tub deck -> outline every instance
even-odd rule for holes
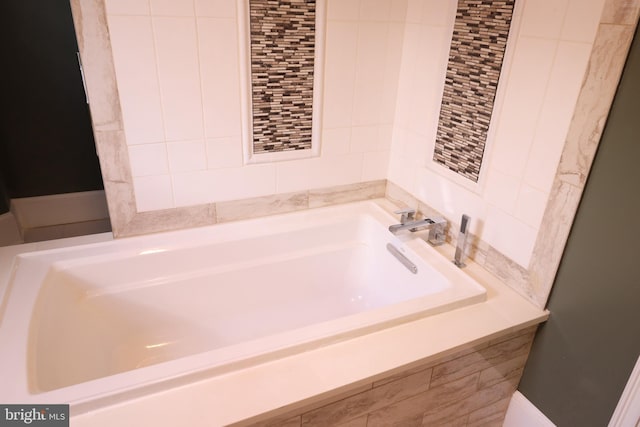
[[[12,386],[3,388],[0,399],[5,402],[43,402],[62,401],[87,407],[154,388],[154,390],[194,378],[203,378],[352,338],[486,300],[486,289],[418,238],[405,242],[387,231],[387,226],[397,221],[374,202],[364,202],[214,226],[24,254],[19,256],[2,313],[1,342],[13,350],[0,353],[0,373]],[[386,250],[389,242],[417,266],[418,274],[413,274]]]

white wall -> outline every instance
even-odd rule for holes
[[[386,178],[394,114],[406,3],[389,0],[329,0],[327,10],[323,125],[320,157],[272,163],[243,165],[240,95],[241,91],[240,58],[236,0],[107,0],[106,5],[126,137],[129,152],[138,211],[148,211],[303,190]]]
[[[327,15],[323,116],[320,158],[243,165],[240,95],[240,61],[236,0],[107,0],[107,13],[138,211],[148,211],[388,178],[455,221],[463,212],[472,216],[472,232],[521,265],[527,268],[587,62],[604,0],[518,0],[511,33],[479,184],[473,184],[431,161],[454,16],[456,0],[327,0]]]
[[[388,178],[450,218],[457,220],[465,212],[473,218],[472,231],[492,246],[524,267],[528,266],[532,251],[583,78],[605,0],[517,0],[512,29],[489,133],[479,184],[458,178],[432,160],[438,116],[448,52],[446,44],[453,29],[436,21],[433,16],[455,14],[456,0],[410,0],[400,78],[397,110]]]

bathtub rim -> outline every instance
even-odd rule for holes
[[[534,305],[483,268],[469,260],[466,268],[468,273],[488,289],[488,298],[486,302],[418,320],[267,363],[244,368],[227,375],[216,376],[186,387],[179,387],[82,414],[71,414],[76,427],[107,426],[122,420],[153,425],[166,425],[167,418],[194,425],[203,422],[202,411],[212,412],[205,418],[208,425],[251,425],[290,413],[301,408],[343,398],[375,382],[419,365],[423,365],[492,340],[498,340],[507,335],[544,322],[550,313]],[[443,254],[453,256],[455,250],[448,245],[437,249]],[[348,365],[352,369],[335,371],[335,360]],[[396,349],[402,347],[402,351],[380,352],[381,348]],[[416,336],[428,334],[431,339],[415,340]]]
[[[261,354],[244,357],[241,361],[221,366],[210,367],[208,363],[201,363],[189,370],[178,368],[170,376],[162,375],[162,379],[158,381],[155,371],[162,372],[168,364],[176,365],[175,360],[146,367],[142,371],[141,379],[132,371],[116,374],[117,378],[105,377],[59,389],[33,394],[27,381],[21,382],[26,388],[21,389],[19,403],[41,402],[43,398],[55,399],[59,397],[68,396],[69,390],[78,391],[83,396],[67,402],[72,403],[74,414],[82,413],[129,399],[202,380],[212,375],[226,374],[235,370],[250,367],[256,364],[265,363],[287,356],[291,356],[303,351],[311,351],[319,347],[354,338],[364,334],[374,333],[383,328],[392,327],[427,316],[435,315],[446,309],[451,309],[451,303],[445,306],[410,314],[379,324],[367,324],[350,331],[336,335],[318,337],[271,351],[266,355]],[[265,220],[265,218],[256,218],[184,230],[180,230],[82,245],[32,251],[17,256],[13,271],[22,262],[37,259],[41,256],[51,254],[63,257],[67,254],[92,248],[103,249],[107,252],[112,248],[123,246],[128,249],[140,247],[137,242],[149,240],[149,244],[165,240],[167,236],[183,236],[185,240],[208,229],[215,229],[219,226],[227,226],[231,231],[245,223],[252,223]],[[362,201],[277,215],[277,217],[298,218],[300,228],[306,228],[305,217],[316,216],[320,213],[347,210],[348,215],[363,210],[369,214],[373,208],[374,218],[388,226],[396,221],[383,206],[385,201]],[[448,269],[464,281],[469,281],[465,274],[450,268],[448,261],[444,259],[432,248],[423,241],[409,234],[405,234],[401,244],[411,245],[421,252],[436,269],[438,264]],[[123,373],[130,378],[126,387],[110,386],[108,391],[89,394],[84,389],[90,390],[93,385],[101,385],[119,382]],[[187,356],[190,360],[199,359],[207,360],[209,351],[198,355]],[[11,297],[11,289],[7,289],[3,299],[3,308]],[[4,308],[0,313],[0,329],[4,323]],[[486,297],[482,295],[473,299],[474,304]],[[276,234],[278,230],[269,230],[264,234]],[[34,289],[32,297],[35,300],[39,291]]]

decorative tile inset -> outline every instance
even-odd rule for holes
[[[253,114],[253,153],[311,149],[312,133],[312,113],[315,43],[315,24],[316,0],[250,0],[251,62],[251,71]]]
[[[451,46],[433,160],[476,183],[478,178],[505,49],[515,0],[459,0]]]

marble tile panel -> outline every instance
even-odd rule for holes
[[[437,427],[441,426],[442,427],[466,427],[467,425],[468,416],[466,415],[450,420],[445,423],[437,424],[427,424],[430,426]]]
[[[317,426],[337,425],[362,416],[368,413],[419,394],[425,392],[429,387],[429,379],[431,375],[431,370],[426,370],[378,387],[306,413],[302,417],[302,426],[308,427]]]
[[[311,402],[303,406],[296,411],[296,413],[305,413],[354,396],[368,391],[373,388],[373,384],[370,382],[364,384],[354,385],[349,385],[338,390],[334,390],[321,397],[314,396]]]
[[[125,227],[119,231],[118,237],[130,236],[195,227],[214,224],[216,220],[216,210],[214,204],[201,205],[137,213]]]
[[[602,23],[633,25],[637,22],[640,11],[640,0],[607,0],[604,6],[604,9],[600,21]]]
[[[423,425],[422,419],[425,412],[435,413],[461,399],[465,399],[473,395],[476,391],[476,386],[479,375],[478,373],[460,379],[431,389],[423,393],[380,409],[369,414],[368,427],[380,427],[399,426],[406,427],[415,425],[419,426]]]
[[[309,190],[309,208],[313,208],[357,201],[385,197],[386,180],[373,181],[351,184],[318,189]]]
[[[298,416],[283,418],[285,417],[277,417],[267,420],[263,422],[259,422],[246,425],[246,427],[300,427],[301,423],[301,415],[296,415]]]
[[[560,179],[572,185],[582,188],[586,181],[604,127],[626,58],[629,47],[634,34],[634,29],[629,26],[601,24],[598,30],[592,51],[583,85],[578,100],[558,169],[558,174]]]
[[[113,232],[115,237],[123,236],[122,231],[136,213],[136,205],[131,173],[129,166],[129,160],[127,147],[124,141],[124,134],[123,130],[105,131],[94,131],[94,135],[99,158],[105,191],[108,201],[108,208]]]
[[[488,252],[491,246],[474,234],[469,234],[467,244],[467,249],[466,249],[468,257],[475,261],[478,265],[484,266],[486,262]],[[452,240],[452,244],[457,245],[457,236]],[[453,228],[456,234],[458,233],[459,227],[455,227],[457,228]]]
[[[223,222],[260,217],[265,216],[302,210],[308,208],[308,196],[307,192],[295,192],[297,193],[280,194],[233,201],[222,202],[216,203],[216,212],[217,222]]]
[[[551,289],[571,228],[582,194],[582,189],[556,179],[549,199],[533,251],[532,259],[529,271],[530,283],[533,292],[536,297],[536,304],[540,307],[544,307]]]
[[[497,401],[489,405],[470,413],[467,422],[467,427],[491,427],[489,426],[501,427],[503,423],[508,406],[512,396],[510,396]]]
[[[452,426],[467,426],[468,414],[461,415],[460,410],[461,405],[468,399],[463,400],[465,401],[458,402],[441,409],[430,415],[423,415],[423,417],[420,425],[425,427]]]
[[[352,384],[341,388],[337,390],[333,390],[320,396],[315,396],[309,399],[305,402],[300,402],[292,409],[286,410],[275,415],[270,416],[266,414],[258,416],[261,421],[253,422],[244,422],[239,425],[250,427],[272,425],[276,426],[283,422],[292,422],[295,418],[299,417],[299,426],[302,421],[301,416],[303,414],[345,399],[368,391],[372,389],[372,383],[366,383],[364,384]],[[357,424],[358,418],[346,421],[347,425],[352,422]]]
[[[422,364],[420,365],[403,371],[398,373],[387,376],[381,380],[376,381],[373,383],[373,387],[378,387],[387,384],[391,382],[396,381],[411,375],[419,373],[425,370],[430,368],[430,364]]]
[[[481,389],[489,387],[503,381],[510,381],[516,386],[522,374],[529,352],[515,357],[505,362],[493,365],[481,371],[478,383],[478,388]]]
[[[501,364],[515,357],[528,354],[532,339],[531,335],[522,335],[511,340],[500,343],[480,350],[447,362],[434,366],[431,381],[432,387],[450,382],[477,372],[490,368],[495,365]]]
[[[397,205],[401,207],[411,207],[417,209],[419,204],[418,199],[412,196],[412,195],[396,184],[388,180],[387,183],[385,197],[392,202]]]
[[[482,342],[474,345],[469,345],[462,348],[446,356],[438,358],[437,360],[430,364],[430,366],[436,366],[450,361],[455,360],[468,355],[479,351],[488,347],[490,343],[486,342]]]
[[[511,397],[516,388],[511,382],[505,381],[479,391],[445,406],[437,406],[426,410],[422,422],[422,426],[426,427],[439,426],[447,426],[458,421],[461,415],[471,413],[491,405],[494,403]]]
[[[490,246],[486,254],[485,261],[483,265],[486,270],[492,273],[517,292],[532,302],[536,303],[536,296],[529,283],[529,272],[523,267],[503,254],[503,253]]]
[[[368,414],[362,416],[348,421],[344,423],[337,424],[335,427],[365,427],[367,426]]]
[[[128,223],[135,215],[136,209],[132,184],[115,181],[106,181],[105,179],[104,184],[105,192],[108,196],[109,201],[108,206],[109,214],[113,233],[115,238],[126,236],[126,227]]]
[[[83,65],[88,96],[90,103],[91,117],[94,131],[113,130],[122,130],[122,124],[121,110],[115,76],[115,72],[107,23],[104,0],[91,1],[87,0],[71,0],[71,6],[78,45]]]
[[[94,134],[97,152],[100,160],[101,169],[103,180],[124,183],[132,184],[132,176],[130,168],[129,154],[125,139],[124,130],[100,131],[94,130]],[[133,190],[130,195],[133,197]]]
[[[507,332],[502,335],[498,337],[494,338],[487,342],[487,345],[490,346],[504,342],[521,336],[526,335],[533,339],[537,331],[538,325],[533,325],[535,326],[531,326],[514,330]]]

